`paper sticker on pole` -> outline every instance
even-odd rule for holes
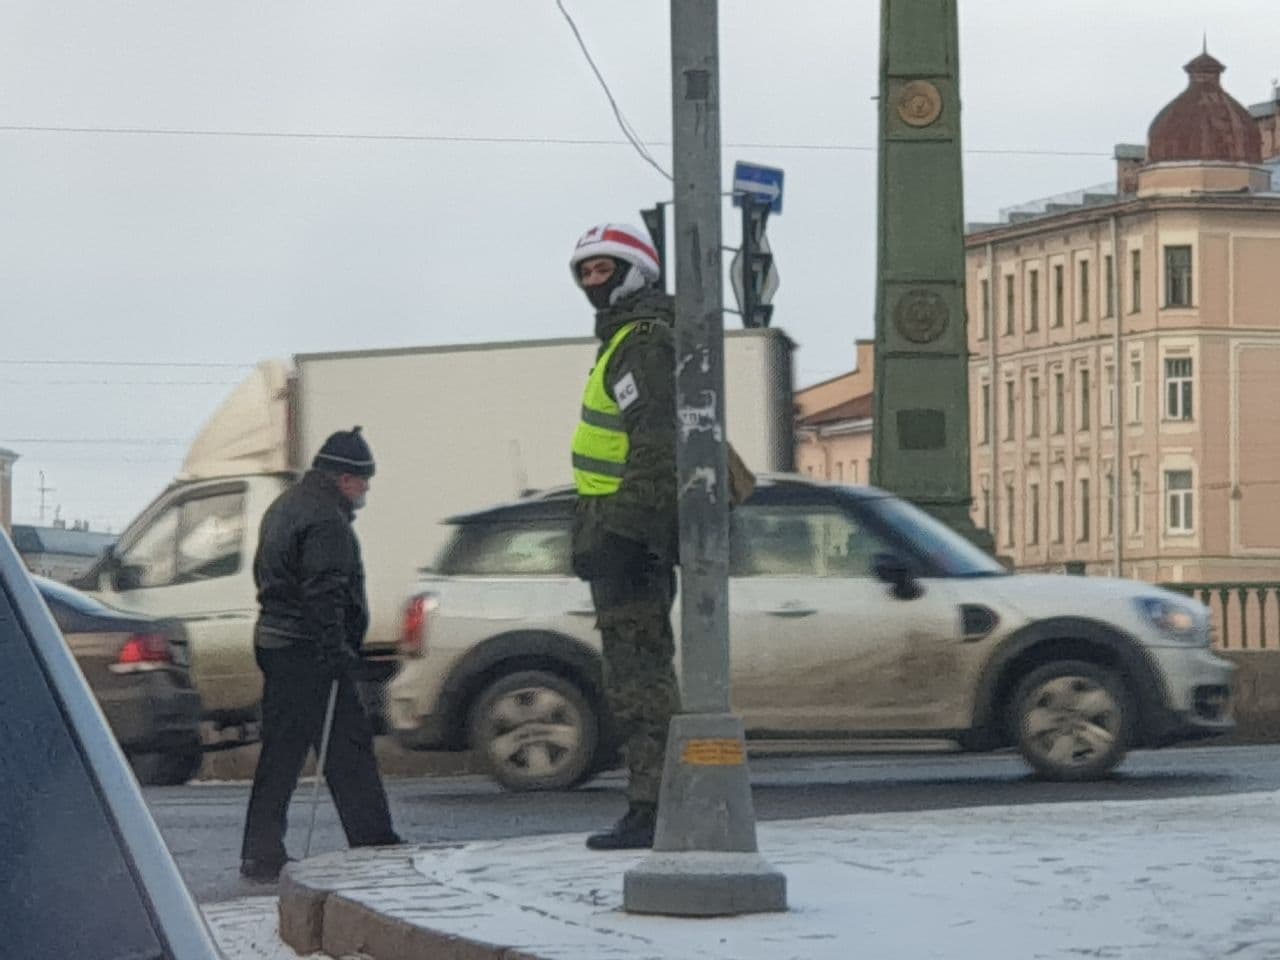
[[[735,739],[699,739],[687,741],[681,755],[681,763],[697,766],[738,766],[745,763],[745,752],[743,743]]]

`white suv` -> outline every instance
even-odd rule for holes
[[[1232,664],[1211,652],[1209,610],[1185,596],[1145,583],[1118,579],[1014,574],[923,511],[878,489],[827,485],[783,475],[763,478],[752,499],[732,513],[730,607],[732,703],[752,739],[795,741],[873,739],[951,740],[972,751],[1016,745],[1039,774],[1056,780],[1093,780],[1113,770],[1130,747],[1151,747],[1229,731]],[[486,758],[494,777],[509,790],[560,789],[577,784],[617,759],[600,688],[600,645],[588,588],[569,573],[573,491],[558,490],[449,521],[456,529],[433,571],[424,571],[406,608],[400,667],[388,686],[388,727],[403,745],[423,749],[475,749]]]

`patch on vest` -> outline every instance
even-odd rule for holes
[[[639,399],[639,391],[633,373],[627,372],[615,385],[613,389],[614,397],[621,411],[625,411],[628,407]]]

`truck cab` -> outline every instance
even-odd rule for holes
[[[258,519],[291,480],[288,474],[229,477],[175,484],[158,497],[124,532],[115,546],[89,574],[83,586],[109,605],[127,612],[180,619],[189,633],[193,679],[204,703],[206,718],[222,726],[254,720],[261,695],[261,675],[255,663],[252,639],[257,610],[252,568],[258,535]]]

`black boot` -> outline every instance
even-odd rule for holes
[[[588,848],[595,850],[616,850],[647,849],[653,846],[656,823],[656,806],[652,804],[633,803],[625,814],[610,831],[591,835],[587,839],[586,844]]]

